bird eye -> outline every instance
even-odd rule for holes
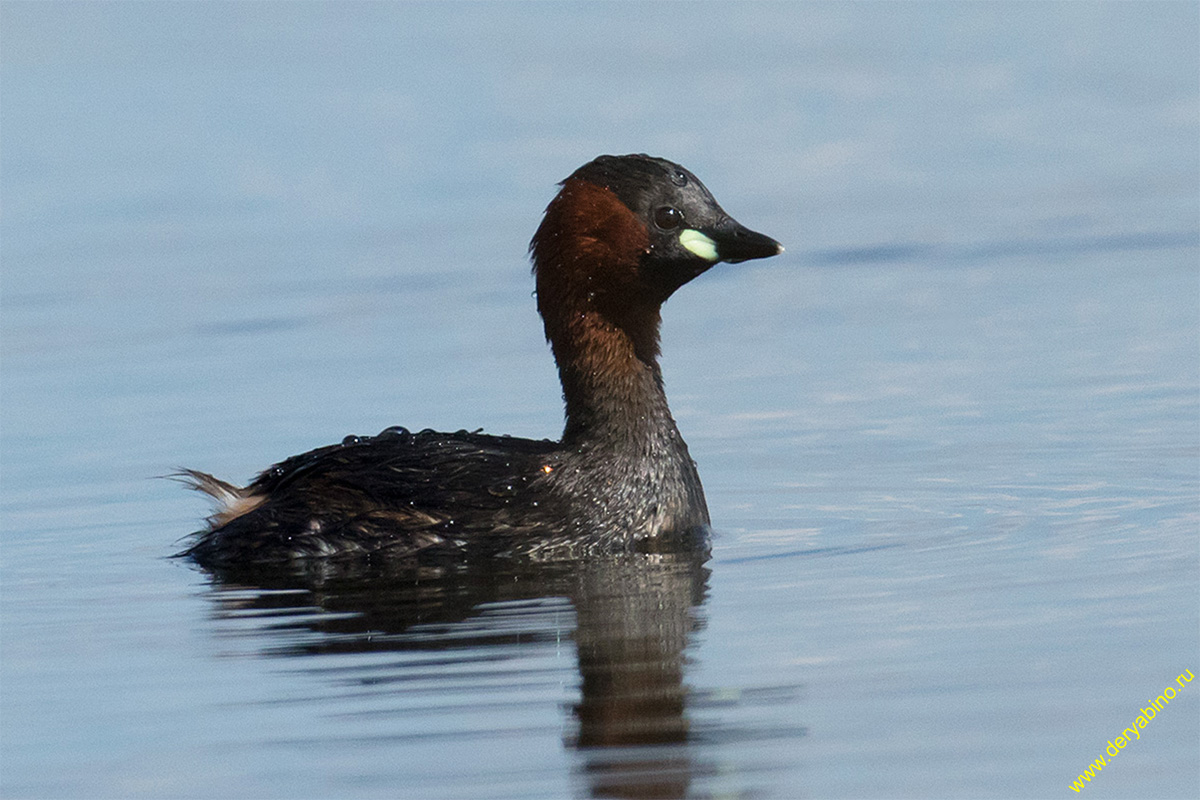
[[[654,213],[654,219],[655,223],[660,229],[667,230],[673,230],[679,227],[683,224],[683,214],[675,208],[670,206],[664,206],[658,208]]]
[[[672,181],[676,186],[683,187],[688,183],[687,175],[682,170],[676,169],[672,172],[671,177]]]

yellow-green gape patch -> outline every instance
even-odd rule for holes
[[[682,246],[697,256],[711,262],[719,261],[716,242],[705,234],[695,229],[685,229],[679,235],[679,241]]]

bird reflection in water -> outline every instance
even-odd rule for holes
[[[687,795],[696,765],[689,752],[688,693],[684,684],[684,653],[690,633],[699,627],[708,574],[706,545],[690,540],[656,543],[653,551],[547,563],[503,558],[446,566],[314,562],[305,569],[281,567],[209,570],[219,616],[243,619],[261,614],[272,619],[262,651],[282,656],[385,652],[442,652],[535,642],[537,638],[518,617],[480,626],[484,615],[493,615],[505,606],[566,597],[574,611],[580,694],[567,719],[565,744],[580,754],[578,776],[592,797],[667,798]],[[369,684],[394,691],[413,664],[396,664],[394,676],[374,674]],[[416,668],[428,674],[431,667],[427,660]]]

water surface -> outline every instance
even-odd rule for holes
[[[1167,4],[545,5],[6,4],[0,9],[2,246],[0,784],[9,797],[562,797],[567,796],[1072,797],[1071,784],[1179,673],[1200,668],[1197,533],[1200,528],[1200,117],[1197,7]],[[169,557],[207,511],[197,497],[158,477],[183,464],[239,481],[292,453],[397,424],[547,437],[560,432],[560,392],[534,310],[525,247],[556,182],[599,152],[664,154],[693,169],[734,216],[789,246],[784,257],[714,270],[683,290],[665,308],[664,369],[674,412],[701,470],[715,526],[710,560],[678,551],[537,570],[515,563],[445,574],[207,574]],[[1078,794],[1098,797],[1196,797],[1200,686],[1190,684]]]

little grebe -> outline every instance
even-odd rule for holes
[[[658,361],[661,304],[678,288],[716,264],[774,256],[784,249],[777,241],[745,228],[725,213],[702,183],[678,164],[644,155],[600,156],[565,179],[531,242],[538,306],[563,384],[566,424],[560,443],[465,432],[447,433],[390,428],[373,437],[355,437],[290,458],[266,470],[244,489],[191,469],[180,473],[193,487],[210,495],[220,506],[186,553],[203,565],[220,567],[320,557],[377,555],[388,558],[475,551],[568,554],[635,547],[644,541],[704,528],[710,522],[698,473],[668,408]]]

